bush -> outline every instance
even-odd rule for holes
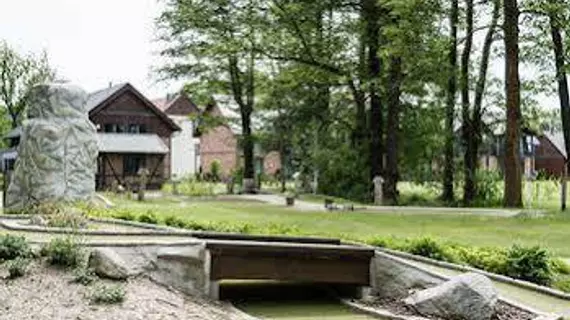
[[[32,250],[29,244],[25,238],[20,236],[7,235],[0,237],[0,259],[5,260],[11,260],[19,257],[26,258],[31,257],[33,254]]]
[[[570,293],[570,278],[564,278],[560,277],[560,278],[555,280],[553,284],[553,287],[564,292],[569,293]]]
[[[90,293],[89,299],[91,303],[98,304],[113,304],[122,303],[125,298],[125,291],[122,286],[118,285],[109,286],[99,285]]]
[[[550,266],[552,271],[563,275],[570,275],[570,265],[560,259],[551,259],[550,262]]]
[[[209,180],[215,182],[219,182],[221,179],[221,164],[219,160],[214,160],[210,165],[210,171],[208,175],[209,176]]]
[[[427,257],[435,260],[451,262],[455,262],[456,260],[443,244],[442,246],[434,240],[428,237],[417,239],[410,241],[407,247],[407,251],[412,254]]]
[[[9,274],[9,279],[13,279],[24,276],[26,274],[30,261],[29,259],[21,257],[17,257],[16,259],[12,260],[7,263],[7,267]]]
[[[132,221],[136,220],[136,216],[130,211],[125,209],[121,210],[119,210],[114,213],[113,216],[114,218],[127,221]]]
[[[551,268],[550,258],[547,251],[537,246],[533,247],[523,247],[515,245],[507,251],[507,256],[506,275],[511,277],[536,283],[542,285],[549,285],[554,277]]]
[[[138,217],[138,221],[144,223],[152,224],[156,224],[158,223],[158,219],[155,214],[149,211],[146,212]]]
[[[74,283],[78,283],[84,285],[88,285],[92,283],[98,279],[98,278],[94,272],[90,268],[84,267],[79,267],[75,269],[74,268],[72,282]]]
[[[502,178],[500,172],[496,171],[484,170],[477,170],[476,176],[477,192],[475,196],[474,205],[484,207],[493,207],[500,206],[502,202],[503,196],[503,191],[499,182]]]
[[[41,252],[42,256],[46,256],[49,263],[58,266],[74,268],[80,265],[84,257],[84,253],[79,244],[71,237],[64,238],[56,238],[52,240],[47,244],[43,246]]]
[[[170,215],[165,218],[164,222],[167,226],[179,228],[186,228],[186,222],[182,219],[176,216],[172,215]]]
[[[61,211],[51,215],[46,216],[47,218],[47,223],[49,227],[64,228],[71,228],[75,229],[86,228],[87,224],[87,219],[81,212],[73,211],[68,211],[70,210],[65,211]]]

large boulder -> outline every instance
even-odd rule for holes
[[[90,268],[93,269],[96,274],[102,277],[118,280],[123,280],[129,277],[138,275],[153,268],[155,263],[155,258],[152,252],[147,252],[143,249],[134,247],[114,248],[103,247],[99,248],[95,248],[90,254],[88,263]]]
[[[447,319],[486,320],[491,319],[495,312],[495,308],[498,298],[498,294],[491,281],[486,277],[480,274],[474,273],[469,273],[455,277],[448,281],[440,285],[431,288],[416,292],[403,301],[424,316],[435,316]]]
[[[374,258],[371,273],[373,290],[372,291],[373,295],[381,297],[392,297],[403,298],[408,296],[411,292],[428,288],[443,283],[442,279],[435,277],[411,264],[396,257],[383,253],[377,251]]]
[[[7,192],[5,207],[11,209],[19,209],[29,205],[47,202],[55,203],[61,201],[85,201],[91,199],[95,192],[95,179],[98,152],[96,130],[95,126],[89,120],[86,108],[87,93],[79,87],[64,83],[53,83],[35,86],[30,93],[30,100],[27,111],[27,119],[23,122],[18,150],[18,156]]]

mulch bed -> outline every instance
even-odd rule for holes
[[[393,298],[378,298],[372,301],[360,301],[360,303],[373,308],[381,308],[398,315],[409,316],[419,316],[434,320],[446,320],[442,318],[431,316],[426,317],[420,314],[410,307],[405,304],[402,300]],[[496,313],[492,319],[495,320],[529,320],[534,319],[537,315],[510,305],[500,300],[495,307]]]

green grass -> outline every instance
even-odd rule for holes
[[[348,240],[368,241],[376,237],[415,238],[425,236],[466,245],[509,247],[515,243],[528,246],[539,245],[547,249],[553,254],[570,258],[570,214],[557,214],[542,218],[506,218],[465,215],[460,216],[429,214],[412,214],[349,212],[299,212],[282,207],[250,202],[209,201],[195,202],[182,202],[174,200],[162,200],[156,199],[142,203],[128,200],[120,200],[119,206],[131,209],[139,214],[152,210],[160,219],[173,215],[200,223],[236,224],[247,225],[255,233],[279,233],[284,230],[294,230],[294,234],[315,236],[338,237]]]

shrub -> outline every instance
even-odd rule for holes
[[[12,260],[7,263],[7,267],[9,274],[9,279],[13,279],[24,276],[26,274],[30,261],[29,259],[21,257],[17,257],[16,259]]]
[[[63,210],[57,213],[47,216],[47,223],[49,227],[66,228],[71,228],[76,229],[85,228],[87,225],[87,219],[82,213],[75,211]]]
[[[132,221],[136,220],[136,217],[131,211],[123,209],[124,210],[119,210],[114,213],[113,216],[114,218],[127,221]]]
[[[551,259],[550,262],[551,269],[553,272],[565,275],[570,275],[570,265],[560,259]]]
[[[97,285],[94,289],[90,294],[89,299],[91,303],[98,304],[113,304],[122,303],[125,298],[125,291],[122,286],[118,285],[109,286],[101,285]]]
[[[138,221],[144,223],[152,224],[156,224],[158,223],[158,219],[155,214],[149,211],[146,212],[138,217]]]
[[[497,248],[488,248],[466,247],[454,245],[449,248],[451,250],[459,263],[465,264],[486,271],[499,274],[505,274],[506,271],[507,259],[505,250]]]
[[[410,241],[407,247],[407,251],[410,253],[430,258],[435,260],[451,262],[455,262],[456,260],[448,250],[446,250],[445,246],[438,243],[434,240],[428,237],[417,239]]]
[[[533,247],[523,247],[515,245],[507,251],[507,256],[506,275],[515,278],[532,282],[543,285],[547,285],[551,283],[553,277],[553,273],[551,267],[550,259],[547,251],[537,246]]]
[[[165,218],[164,222],[167,226],[179,228],[185,228],[187,224],[186,223],[185,221],[178,217],[173,215],[170,215]]]
[[[570,293],[570,278],[564,278],[560,277],[560,279],[556,279],[553,284],[553,287],[564,292]]]
[[[47,244],[42,247],[41,254],[47,257],[47,259],[50,264],[64,267],[69,267],[73,268],[79,266],[83,260],[84,256],[84,253],[79,244],[71,237],[64,238],[56,238],[52,240]]]
[[[215,182],[219,182],[221,179],[221,164],[219,160],[214,160],[210,165],[210,169],[209,176],[211,181]]]
[[[74,269],[72,282],[74,283],[78,283],[84,285],[88,285],[92,283],[98,279],[95,273],[90,268],[84,267],[79,267]]]
[[[31,257],[33,254],[32,250],[26,238],[18,236],[9,235],[5,235],[0,238],[0,259],[7,260],[11,260],[20,257],[24,258]]]

